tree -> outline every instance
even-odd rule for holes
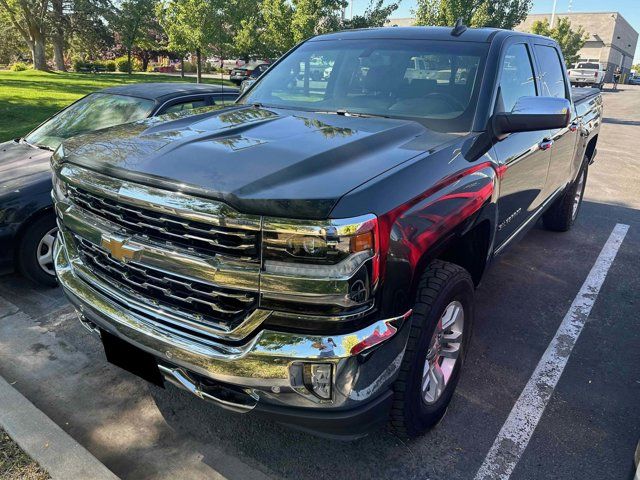
[[[293,0],[294,9],[291,26],[294,42],[298,43],[312,36],[337,30],[341,28],[341,19],[340,12],[343,12],[347,5],[347,0]]]
[[[128,62],[128,73],[131,74],[132,68],[131,60],[133,48],[141,38],[144,32],[149,26],[155,10],[156,0],[123,0],[116,14],[114,23],[116,30],[119,34],[123,45],[126,51]]]
[[[534,22],[531,29],[531,33],[546,36],[555,40],[559,45],[562,51],[568,69],[579,60],[578,52],[584,45],[588,37],[581,25],[575,30],[571,28],[571,24],[567,17],[560,17],[555,27],[551,28],[547,19]]]
[[[62,71],[66,70],[64,58],[65,32],[65,27],[66,21],[64,13],[63,0],[51,0],[52,9],[50,14],[52,30],[52,34],[51,39],[53,47],[54,58],[54,62],[56,70]]]
[[[512,29],[525,19],[532,5],[532,0],[417,0],[416,19],[416,25],[453,26],[458,18],[461,18],[466,25],[474,27],[490,27],[508,29]]]
[[[264,45],[264,53],[267,58],[276,58],[285,53],[295,45],[294,36],[291,27],[293,15],[293,9],[287,0],[263,0],[261,7],[261,13],[264,24],[264,27],[261,33],[262,44]]]
[[[18,61],[23,61],[28,58],[29,52],[23,39],[16,35],[15,29],[8,19],[1,14],[0,15],[0,64],[9,64]]]
[[[136,57],[140,59],[142,66],[142,70],[146,71],[151,59],[161,54],[166,54],[167,39],[165,34],[154,15],[154,16],[147,21],[145,26],[141,30],[139,38],[133,51]]]
[[[168,37],[168,50],[178,52],[195,52],[197,60],[197,83],[201,82],[202,52],[213,42],[220,38],[224,27],[225,4],[224,0],[167,0],[157,7],[158,18]]]
[[[9,20],[27,44],[31,52],[33,64],[33,68],[37,70],[46,70],[47,68],[45,53],[46,29],[47,25],[47,17],[49,5],[49,0],[0,0],[0,8],[2,12]]]
[[[72,0],[66,14],[65,37],[73,54],[85,59],[95,59],[102,56],[115,57],[121,53],[114,51],[115,41],[113,30],[113,25],[108,25],[107,20],[112,24],[117,24],[117,19],[113,18],[114,7],[109,0]]]
[[[371,0],[369,5],[363,15],[356,15],[351,19],[345,20],[344,24],[345,28],[360,28],[383,27],[389,18],[399,7],[400,1],[390,3],[385,6],[385,0]]]

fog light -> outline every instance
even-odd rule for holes
[[[331,399],[332,389],[332,364],[323,363],[321,364],[304,364],[304,380],[305,386],[317,396],[322,399]]]

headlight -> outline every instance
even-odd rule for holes
[[[371,307],[378,282],[379,259],[378,223],[376,215],[367,215],[355,218],[321,221],[288,220],[265,217],[263,225],[263,272],[261,280],[262,305],[277,310],[294,311],[300,314],[325,315],[347,315]]]

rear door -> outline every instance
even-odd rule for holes
[[[548,146],[551,134],[549,130],[515,133],[494,145],[494,151],[498,161],[503,167],[503,176],[500,185],[500,195],[498,201],[498,227],[496,235],[496,245],[501,245],[511,237],[536,211],[541,205],[544,199],[543,194],[551,156]],[[494,112],[511,111],[520,97],[538,96],[538,87],[535,79],[533,61],[530,45],[523,39],[517,39],[506,45],[499,75],[498,94]]]
[[[551,157],[549,171],[544,191],[544,196],[550,196],[566,185],[571,178],[571,170],[578,136],[577,121],[577,114],[572,107],[572,117],[570,125],[562,129],[552,130],[551,135]],[[537,66],[540,89],[540,95],[547,97],[565,98],[571,102],[571,90],[566,79],[564,64],[561,54],[554,43],[543,43],[536,40],[533,48]]]

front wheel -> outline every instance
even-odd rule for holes
[[[583,199],[588,173],[589,158],[585,156],[583,160],[583,165],[575,181],[568,187],[566,192],[552,204],[543,216],[543,223],[546,228],[553,231],[565,232],[571,229],[577,218]]]
[[[17,257],[18,270],[26,277],[32,281],[42,285],[54,287],[57,283],[53,262],[53,249],[58,229],[55,218],[52,214],[43,216],[34,221],[28,226],[23,234]]]
[[[434,261],[429,265],[420,282],[411,320],[411,329],[399,375],[394,385],[394,400],[390,418],[392,427],[402,436],[413,437],[420,435],[439,422],[446,412],[459,378],[470,336],[474,312],[474,285],[468,272],[460,266],[442,261]]]

